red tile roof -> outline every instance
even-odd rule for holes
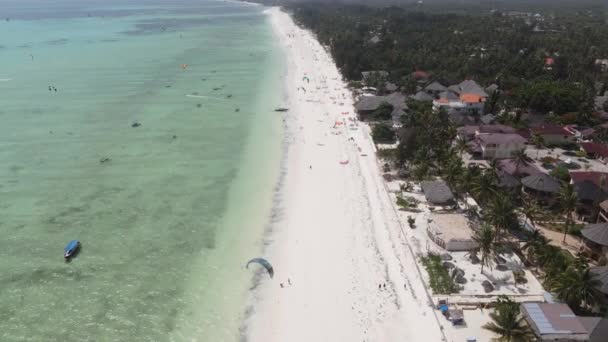
[[[592,171],[583,171],[581,172],[570,172],[570,176],[574,184],[581,183],[585,181],[590,181],[603,190],[608,192],[608,173]]]
[[[600,157],[608,157],[608,147],[604,145],[598,143],[592,142],[583,142],[579,144],[587,154],[593,154]]]
[[[554,135],[573,136],[574,134],[562,126],[546,125],[544,126],[532,127],[530,129],[533,134],[542,135]]]
[[[467,93],[463,93],[465,94],[461,94],[460,97],[461,101],[465,102],[466,103],[479,103],[483,102],[484,97],[483,99],[481,96],[475,94]]]
[[[419,70],[414,72],[413,73],[413,77],[416,79],[426,79],[430,76],[429,75],[428,73],[424,71]]]

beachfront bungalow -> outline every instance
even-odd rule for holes
[[[590,341],[597,342],[606,341],[606,333],[608,328],[607,321],[599,317],[590,317],[576,316],[567,304],[561,303],[522,303],[520,307],[522,315],[540,342],[558,341],[561,342]]]
[[[443,214],[432,213],[430,217],[427,229],[427,234],[437,245],[449,251],[469,251],[477,248],[478,244],[473,239],[473,231],[467,218],[462,214],[441,213]]]
[[[525,149],[525,144],[527,140],[518,134],[484,133],[476,135],[475,141],[477,142],[481,151],[481,158],[486,159],[499,159],[510,158],[519,150]]]
[[[365,121],[367,117],[380,107],[384,103],[390,104],[393,108],[391,115],[392,123],[398,122],[400,126],[400,120],[401,116],[405,115],[409,109],[406,103],[407,99],[404,95],[398,92],[397,92],[384,96],[361,96],[359,100],[355,105],[355,108],[361,120]]]
[[[581,231],[586,249],[587,254],[589,258],[596,261],[603,257],[608,257],[608,223],[605,222],[601,223],[587,224]]]
[[[596,184],[589,180],[583,180],[585,181],[574,183],[574,189],[577,195],[578,201],[577,209],[576,210],[577,218],[586,222],[596,222],[600,209],[600,203],[608,198],[607,194],[602,190]]]
[[[563,126],[551,125],[543,125],[539,126],[530,128],[530,133],[542,137],[546,145],[550,146],[561,145],[572,143],[576,142],[576,136],[570,131]]]
[[[435,81],[426,86],[424,89],[427,93],[433,97],[438,97],[441,93],[446,91],[447,89],[448,88],[438,82]]]
[[[423,91],[419,91],[414,95],[410,96],[410,99],[417,101],[424,102],[431,102],[433,101],[433,97],[425,92]]]
[[[428,202],[434,205],[443,206],[447,206],[454,205],[454,196],[446,182],[438,180],[439,181],[425,181],[421,182],[421,186],[425,196]]]
[[[540,173],[528,176],[521,179],[522,189],[523,192],[533,197],[541,203],[548,204],[548,205],[553,204],[561,188],[559,181],[548,175],[543,173]]]

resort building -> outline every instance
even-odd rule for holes
[[[604,163],[608,160],[608,147],[602,144],[597,143],[593,142],[581,142],[580,144],[581,150],[585,152],[588,158],[592,159],[596,159]]]
[[[449,113],[453,112],[471,114],[478,113],[480,116],[484,111],[485,102],[488,96],[484,89],[474,81],[470,80],[466,80],[457,85],[453,85],[438,94],[438,98],[433,101],[433,106],[434,110],[444,109]]]
[[[432,82],[423,89],[428,93],[426,94],[428,94],[434,97],[436,97],[443,92],[447,91],[447,87],[444,86],[438,82]]]
[[[479,147],[480,154],[482,159],[497,159],[512,158],[516,151],[525,149],[526,139],[517,134],[484,133],[484,134],[476,134],[476,141]]]
[[[576,213],[578,219],[587,222],[596,222],[600,209],[600,203],[608,198],[607,194],[599,188],[596,184],[589,180],[575,183],[574,185],[574,189],[577,194],[578,202]]]
[[[446,182],[442,181],[425,181],[421,183],[422,189],[428,202],[432,204],[441,206],[454,205],[454,196]]]
[[[534,333],[541,342],[558,341],[562,342],[589,341],[599,342],[606,341],[606,335],[608,327],[607,320],[599,317],[586,317],[576,316],[567,304],[559,303],[523,303],[521,306],[521,311],[525,319],[532,329]]]
[[[417,101],[424,102],[431,102],[435,99],[432,96],[427,93],[423,91],[419,91],[414,95],[410,96],[410,99]]]
[[[581,231],[587,252],[588,256],[593,260],[598,260],[604,257],[608,257],[608,223],[600,223],[590,224],[586,225]]]
[[[393,108],[391,115],[391,119],[394,124],[398,123],[400,126],[400,118],[408,111],[408,107],[406,103],[407,98],[403,94],[396,92],[385,96],[361,96],[359,100],[355,105],[355,108],[361,120],[367,120],[368,116],[381,107],[382,104],[390,104]]]
[[[571,183],[575,185],[582,182],[586,181],[590,181],[603,191],[608,193],[608,173],[595,171],[571,171],[570,173]]]
[[[570,131],[563,126],[545,125],[536,127],[532,127],[530,131],[533,135],[537,135],[543,138],[546,145],[562,145],[576,142],[576,138],[575,134]]]
[[[499,124],[489,125],[469,125],[457,128],[457,134],[458,138],[466,141],[470,141],[474,139],[478,134],[487,133],[510,134],[516,133],[515,129],[511,127]]]
[[[533,164],[518,165],[513,159],[504,159],[499,161],[498,162],[498,166],[500,170],[511,176],[518,178],[523,178],[532,175],[543,173],[538,167]]]
[[[429,225],[427,229],[428,236],[438,245],[448,251],[467,251],[472,250],[478,247],[478,244],[472,239],[473,233],[468,220],[463,214],[431,214]]]
[[[561,188],[560,182],[545,173],[539,173],[528,176],[521,179],[522,188],[523,192],[533,197],[540,202],[546,204],[553,204]]]

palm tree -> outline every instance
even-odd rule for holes
[[[550,287],[558,299],[581,311],[594,307],[599,302],[601,295],[598,289],[600,282],[590,270],[587,265],[572,265],[564,271],[556,274],[549,282]]]
[[[532,261],[538,265],[538,257],[544,253],[549,243],[547,239],[539,230],[535,230],[535,231],[531,233],[528,237],[528,239],[523,246],[521,250],[526,253],[528,261]]]
[[[492,171],[485,171],[471,183],[471,192],[476,196],[478,201],[484,201],[492,197],[496,193],[497,187],[497,181],[495,176]]]
[[[481,327],[501,336],[493,339],[493,341],[506,342],[517,342],[534,341],[534,336],[532,331],[528,325],[524,322],[524,318],[521,314],[519,304],[515,302],[503,295],[498,297],[495,311],[489,314],[493,321],[485,324]]]
[[[536,158],[538,159],[540,150],[542,148],[545,146],[545,141],[543,137],[543,136],[537,134],[533,134],[530,141],[537,149],[537,154]]]
[[[498,159],[494,158],[488,162],[488,164],[490,169],[496,173],[500,168],[500,164]]]
[[[503,230],[501,231],[505,232],[514,225],[517,221],[514,210],[515,209],[511,200],[508,196],[498,193],[490,203],[487,211],[485,217],[486,221],[492,224],[496,227],[498,231]],[[497,238],[498,236],[501,234],[497,234]]]
[[[515,170],[514,174],[519,176],[519,171],[522,166],[527,166],[533,162],[533,160],[526,154],[525,149],[520,149],[522,150],[518,150],[513,154],[513,158],[515,165]]]
[[[475,231],[472,238],[478,244],[477,248],[481,255],[480,261],[481,265],[481,272],[483,273],[484,266],[488,266],[491,270],[491,261],[493,257],[497,255],[496,250],[497,252],[495,237],[495,232],[490,225],[484,224],[481,228]]]
[[[530,222],[533,227],[535,227],[535,217],[541,213],[540,206],[536,200],[529,196],[525,196],[521,199],[523,199],[523,206],[518,211],[527,218]]]
[[[461,138],[457,139],[455,145],[454,144],[454,148],[459,154],[459,155],[461,159],[464,152],[468,152],[469,148],[467,141],[464,139],[459,139]]]
[[[500,96],[500,95],[499,91],[495,90],[495,91],[491,93],[486,102],[484,107],[484,112],[486,113],[497,114],[498,108],[498,103]]]
[[[475,165],[469,165],[469,167],[464,168],[464,171],[459,179],[457,183],[458,191],[463,194],[469,192],[469,188],[476,178],[480,176],[481,172],[480,168]]]
[[[563,183],[559,193],[558,200],[559,205],[561,212],[565,215],[566,219],[564,230],[563,242],[565,243],[566,237],[570,227],[573,223],[572,215],[575,211],[578,204],[578,200],[576,192],[571,184],[567,183]]]

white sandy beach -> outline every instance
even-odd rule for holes
[[[465,336],[476,336],[479,341],[486,341],[490,335],[479,327],[488,318],[479,312],[465,313],[468,325],[464,331],[455,329],[433,308],[412,248],[408,244],[407,232],[402,229],[394,206],[382,178],[367,125],[358,122],[354,113],[353,100],[333,61],[311,33],[297,27],[288,15],[277,8],[269,10],[275,31],[286,52],[288,61],[287,88],[289,113],[284,113],[287,139],[290,143],[286,163],[286,175],[283,183],[281,217],[273,226],[271,241],[265,256],[274,264],[275,279],[265,281],[255,290],[252,311],[245,325],[247,340],[255,342],[338,341],[449,341],[464,340]]]

